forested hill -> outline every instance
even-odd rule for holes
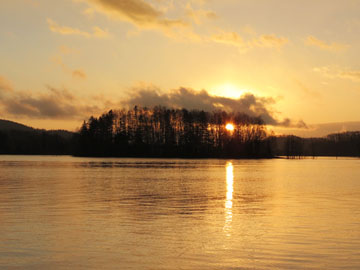
[[[0,154],[48,154],[55,155],[72,154],[73,143],[72,142],[74,138],[74,133],[63,130],[51,130],[49,131],[40,129],[36,129],[14,122],[6,120],[0,120]]]
[[[30,127],[26,126],[22,124],[7,120],[1,119],[0,120],[0,131],[8,131],[12,130],[21,131],[34,131],[34,129]]]

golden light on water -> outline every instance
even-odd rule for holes
[[[226,124],[226,128],[225,126],[226,130],[227,130],[231,132],[234,131],[234,125],[230,123]]]
[[[233,181],[234,177],[233,172],[233,167],[232,162],[228,162],[226,165],[226,182],[227,186],[226,201],[226,205],[225,203],[226,208],[232,208],[233,190]]]
[[[225,220],[224,231],[228,234],[226,235],[230,235],[230,234],[232,219],[233,195],[233,191],[234,191],[233,187],[234,177],[233,170],[233,166],[232,162],[227,162],[226,167],[226,190],[225,211]]]

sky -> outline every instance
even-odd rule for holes
[[[360,0],[154,0],[0,0],[0,118],[11,120],[39,128],[76,130],[91,115],[99,115],[107,110],[135,105],[146,106],[165,105],[171,107],[212,110],[217,109],[241,111],[264,118],[265,122],[278,131],[303,134],[334,123],[333,129],[346,130],[345,122],[353,128],[360,128],[360,108]]]

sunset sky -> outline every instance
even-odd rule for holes
[[[283,130],[289,129],[301,131],[315,124],[341,122],[360,121],[360,0],[295,0],[67,0],[0,0],[0,118],[12,120],[39,128],[58,128],[74,130],[91,114],[98,115],[107,110],[135,104],[150,106],[161,104],[171,107],[181,107],[205,109],[222,108],[228,110],[237,110],[264,117],[267,123]]]

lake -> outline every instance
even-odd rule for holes
[[[281,159],[259,160],[224,160],[208,159],[200,160],[172,159],[78,158],[67,156],[0,156],[0,269],[167,269],[221,270],[272,269],[360,269],[360,159],[341,159],[327,158],[292,160]]]

